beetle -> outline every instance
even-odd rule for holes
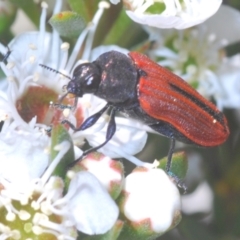
[[[110,120],[108,124],[106,135],[106,139],[101,145],[91,148],[83,153],[82,157],[76,161],[81,159],[89,153],[103,147],[113,136],[116,130],[115,116],[117,111],[123,112],[130,117],[138,120],[147,125],[155,131],[171,139],[171,146],[168,155],[168,161],[165,171],[170,172],[171,160],[176,140],[189,144],[193,144],[205,147],[211,147],[219,145],[225,141],[229,135],[229,131],[226,119],[213,103],[207,100],[182,79],[170,71],[157,64],[146,56],[137,52],[131,52],[127,55],[116,51],[110,51],[99,56],[94,62],[80,64],[75,68],[72,78],[66,87],[67,92],[62,98],[60,102],[69,94],[75,96],[75,106],[78,98],[87,93],[91,93],[107,101],[107,104],[97,113],[89,117],[82,123],[80,127],[76,127],[70,122],[66,120],[62,121],[75,131],[82,131],[94,125],[104,112],[110,109]]]

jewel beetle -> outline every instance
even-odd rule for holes
[[[168,156],[168,161],[166,171],[169,172],[171,164],[171,160],[176,140],[189,144],[193,144],[205,147],[211,147],[219,145],[225,141],[229,135],[229,131],[226,119],[221,111],[219,111],[214,104],[207,100],[182,79],[170,71],[157,64],[146,56],[136,52],[131,52],[127,55],[116,51],[110,51],[99,56],[95,61],[78,65],[73,72],[73,76],[66,87],[67,93],[62,97],[61,101],[69,94],[74,95],[77,104],[77,98],[82,96],[87,93],[91,93],[107,101],[107,103],[100,111],[86,119],[80,127],[76,127],[70,122],[64,119],[63,123],[68,124],[73,130],[78,131],[84,130],[95,124],[102,114],[110,108],[110,120],[107,127],[106,140],[100,145],[85,151],[81,158],[89,153],[98,149],[105,145],[113,136],[116,130],[115,115],[117,111],[121,111],[131,118],[136,119],[147,125],[155,131],[171,139],[171,145]]]

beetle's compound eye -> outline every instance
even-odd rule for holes
[[[75,86],[71,85],[72,89],[68,89],[68,91],[77,95],[77,96],[81,96],[85,93],[95,93],[97,90],[101,80],[101,75],[100,70],[95,63],[85,63],[76,67],[73,74],[73,78],[71,82],[75,82]],[[72,90],[73,88],[74,86],[74,91]]]

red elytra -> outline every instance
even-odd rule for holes
[[[115,117],[117,111],[125,113],[131,118],[137,119],[159,133],[171,139],[171,145],[168,156],[166,171],[170,172],[171,160],[176,140],[186,143],[208,147],[220,145],[227,139],[229,132],[226,119],[223,114],[217,109],[215,105],[208,101],[182,79],[166,69],[151,60],[146,56],[136,52],[129,52],[129,57],[122,53],[115,51],[112,51],[101,54],[94,62],[80,64],[74,70],[73,75],[66,87],[67,93],[61,98],[59,106],[64,98],[69,94],[75,96],[75,106],[77,103],[77,99],[87,93],[91,93],[107,101],[107,104],[98,112],[89,117],[78,127],[66,120],[62,121],[75,131],[82,131],[94,125],[105,111],[110,110],[110,117],[106,133],[106,138],[103,143],[84,152],[82,156],[73,163],[74,164],[88,154],[101,148],[111,140],[116,131],[116,124]],[[46,66],[41,65],[46,68],[58,72]]]
[[[179,77],[168,70],[162,67],[145,56],[136,52],[132,52],[128,54],[133,60],[137,67],[148,74],[145,76],[141,76],[139,80],[138,90],[139,92],[138,99],[143,110],[153,117],[157,119],[165,121],[173,125],[176,129],[193,142],[202,146],[216,146],[221,144],[227,139],[229,132],[226,119],[222,113],[218,110],[216,106],[202,96],[183,80]]]

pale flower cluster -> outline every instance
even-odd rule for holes
[[[204,0],[186,0],[182,1],[178,0],[165,0],[161,1],[157,0],[123,0],[124,4],[128,10],[126,12],[131,19],[141,24],[148,25],[153,27],[162,28],[170,28],[183,29],[188,28],[201,23],[211,16],[216,13],[222,2],[222,0],[210,0],[212,1]],[[111,0],[112,3],[116,4],[120,1]],[[154,13],[151,12],[151,9],[154,10]]]
[[[94,153],[83,161],[64,176],[56,174],[56,169],[62,165],[67,155],[72,151],[76,160],[82,153],[81,148],[86,140],[93,147],[100,145],[105,140],[107,123],[109,119],[107,113],[103,115],[94,126],[84,131],[73,132],[71,129],[65,130],[69,137],[53,145],[53,140],[49,133],[49,126],[53,124],[53,130],[57,123],[66,118],[75,125],[79,125],[83,120],[100,110],[106,102],[91,95],[86,95],[79,99],[76,110],[67,113],[59,109],[52,108],[50,102],[57,101],[69,79],[60,74],[41,68],[39,64],[43,64],[70,76],[77,65],[85,61],[93,61],[102,53],[113,49],[125,53],[129,51],[114,45],[92,48],[95,33],[100,19],[105,9],[109,7],[109,2],[100,2],[98,9],[92,21],[80,34],[71,52],[69,43],[63,42],[55,29],[50,33],[46,32],[47,4],[42,2],[42,10],[38,32],[27,32],[14,38],[8,45],[9,49],[0,43],[0,52],[4,55],[10,50],[9,58],[0,63],[1,68],[6,77],[1,81],[0,100],[0,118],[4,123],[0,136],[0,210],[6,210],[7,214],[0,217],[0,239],[22,239],[26,236],[33,239],[35,235],[46,234],[52,234],[58,239],[76,239],[79,232],[91,235],[104,234],[124,223],[119,217],[119,211],[130,223],[130,227],[139,222],[148,222],[151,229],[144,229],[152,236],[158,236],[172,228],[180,221],[181,202],[178,189],[166,173],[159,169],[155,169],[153,164],[144,163],[134,156],[143,149],[146,143],[148,128],[139,122],[119,116],[116,117],[117,129],[116,133],[110,142],[98,151],[103,154]],[[159,14],[148,14],[148,8],[158,6],[159,1],[124,1],[128,7],[127,14],[137,22],[161,28],[174,28],[181,29],[201,23],[215,13],[221,4],[220,0],[213,0],[205,12],[207,1],[161,1],[165,9]],[[148,30],[151,39],[157,41],[155,50],[149,52],[153,59],[162,56],[170,58],[169,62],[159,62],[175,71],[178,71],[176,60],[177,53],[163,47],[167,40],[174,32],[165,33]],[[110,158],[124,158],[141,167],[130,174],[125,179],[123,165]],[[52,14],[60,13],[62,5],[62,0],[57,0]],[[22,221],[24,225],[24,231],[13,229],[15,221]],[[208,65],[202,70],[205,74],[216,75]],[[197,33],[189,32],[190,37],[198,37],[202,33],[197,29]],[[219,100],[218,105],[223,107],[228,104]],[[115,200],[120,196],[121,202],[119,207]],[[77,59],[80,48],[82,52],[81,60]],[[215,44],[215,39],[209,39],[209,44]],[[177,41],[176,46],[180,49],[182,42]],[[53,150],[57,152],[56,156],[52,157]],[[110,1],[116,4],[120,1]],[[224,45],[219,45],[218,51]],[[229,103],[233,96],[229,96]]]
[[[219,109],[228,108],[240,108],[240,86],[239,79],[240,75],[239,66],[240,66],[239,55],[228,57],[225,51],[225,47],[239,41],[240,39],[239,33],[240,29],[240,12],[228,6],[222,5],[217,13],[203,23],[192,28],[179,31],[172,29],[166,30],[164,29],[144,28],[149,34],[149,39],[154,42],[153,49],[149,50],[148,54],[161,65],[170,69],[185,80],[195,88],[203,95],[207,98],[214,98]],[[229,20],[224,20],[227,15]]]

